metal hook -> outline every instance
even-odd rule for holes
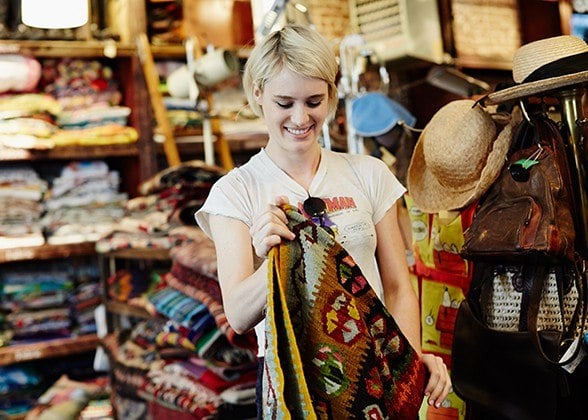
[[[425,130],[423,129],[417,129],[410,126],[403,121],[402,120],[397,122],[397,124],[401,126],[404,129],[412,132],[419,133],[423,132]]]
[[[531,120],[526,110],[523,100],[522,99],[518,101],[523,115],[525,119],[530,123],[528,124],[534,125],[534,124]]]

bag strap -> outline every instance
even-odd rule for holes
[[[507,156],[511,156],[515,152],[529,147],[536,142],[536,131],[534,127],[531,122],[524,118],[518,125],[515,130],[511,144],[508,151]]]
[[[468,300],[470,309],[479,320],[484,320],[485,318],[483,314],[481,298],[483,288],[486,282],[494,277],[487,274],[488,270],[494,271],[494,266],[493,264],[480,261],[476,261],[473,265],[472,279],[466,299]]]
[[[527,313],[527,322],[528,330],[531,334],[536,348],[539,353],[545,360],[554,365],[559,366],[566,365],[577,357],[581,349],[582,345],[577,345],[574,351],[569,357],[564,360],[555,360],[547,355],[540,340],[539,333],[537,326],[537,321],[541,299],[545,285],[548,284],[550,272],[548,266],[541,264],[537,264],[533,278],[529,302],[529,309]],[[576,307],[576,313],[581,308],[581,336],[583,336],[585,327],[587,312],[587,279],[584,261],[581,260],[581,267],[578,267],[579,261],[574,264],[576,272],[576,283],[579,295]],[[571,322],[572,334],[576,326],[576,322]],[[563,288],[558,287],[558,294],[563,292]],[[562,310],[561,317],[565,324],[564,314]]]

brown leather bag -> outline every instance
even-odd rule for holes
[[[528,261],[546,257],[556,260],[561,258],[574,259],[574,246],[575,236],[570,178],[570,171],[562,136],[556,124],[545,116],[538,116],[531,119],[532,123],[523,120],[513,140],[513,147],[498,179],[481,200],[471,225],[464,233],[464,243],[461,254],[464,258],[475,260]]]

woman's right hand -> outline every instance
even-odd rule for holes
[[[285,196],[280,196],[276,198],[275,204],[269,204],[264,211],[259,214],[254,221],[250,229],[250,234],[252,238],[252,242],[256,255],[261,258],[266,258],[271,248],[281,243],[282,239],[294,240],[295,234],[289,230],[287,224],[287,218],[284,212],[279,206],[290,203]]]

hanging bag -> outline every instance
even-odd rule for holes
[[[580,345],[562,360],[563,352],[578,334],[582,335],[586,317],[586,277],[583,270],[566,261],[564,270],[556,270],[556,281],[560,286],[564,281],[563,276],[571,276],[577,288],[579,295],[573,315],[566,326],[563,304],[560,304],[562,327],[538,330],[537,323],[541,298],[551,267],[544,264],[526,264],[520,266],[520,274],[528,300],[520,314],[520,331],[506,331],[490,328],[487,323],[485,310],[492,296],[483,290],[490,287],[500,266],[492,263],[475,263],[471,288],[467,298],[461,303],[456,320],[452,354],[452,384],[456,394],[473,407],[495,418],[519,420],[552,420],[558,418],[575,418],[564,415],[566,409],[572,411],[583,405],[584,396],[577,394],[578,389],[585,389],[586,385],[578,386],[578,377],[585,377],[586,363],[573,375],[561,367],[576,359]],[[558,293],[562,299],[563,288],[558,286]]]
[[[575,236],[569,167],[563,140],[557,125],[545,116],[540,115],[521,123],[515,136],[512,149],[498,179],[481,200],[471,225],[464,233],[464,245],[460,254],[465,258],[472,260],[490,260],[524,262],[546,257],[551,260],[574,259],[574,246]]]

